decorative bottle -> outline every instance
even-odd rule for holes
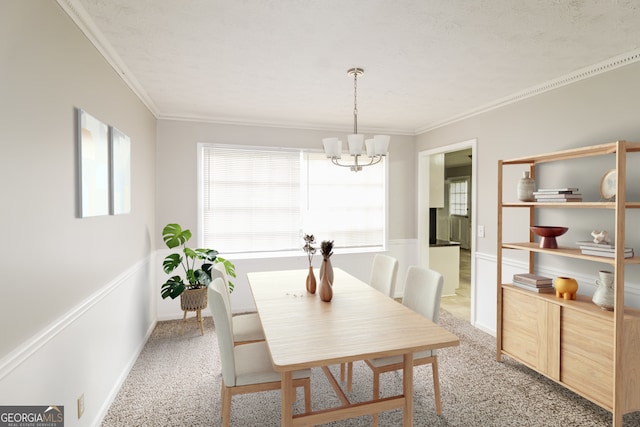
[[[519,179],[517,187],[517,194],[518,200],[525,202],[530,202],[535,201],[534,190],[535,192],[535,180],[530,177],[530,171],[523,171],[523,176]]]

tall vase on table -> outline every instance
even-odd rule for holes
[[[320,289],[319,292],[321,300],[326,302],[330,302],[333,296],[332,284],[333,282],[333,269],[331,265],[330,258],[333,253],[332,251],[333,245],[333,241],[323,241],[321,244],[321,252],[323,256],[323,261],[321,269]]]
[[[323,262],[320,269],[319,275],[320,281],[326,275],[328,279],[329,284],[331,285],[333,284],[334,274],[330,258],[329,260],[328,258],[326,264],[323,260]]]
[[[312,264],[312,259],[317,249],[311,245],[315,243],[315,239],[313,235],[309,235],[305,234],[304,237],[305,244],[302,249],[308,254],[309,268],[308,275],[306,281],[306,289],[310,294],[315,294],[317,286],[317,284]]]
[[[310,265],[308,275],[306,281],[306,288],[309,293],[314,294],[315,294],[317,286],[317,283],[313,269],[313,266]]]

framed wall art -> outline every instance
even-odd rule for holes
[[[91,217],[109,214],[109,130],[107,125],[81,109],[77,109],[77,142],[78,164],[78,217]]]

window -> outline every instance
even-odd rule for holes
[[[467,177],[460,179],[452,179],[449,183],[449,214],[451,215],[468,216],[468,185],[469,181]]]
[[[302,246],[302,233],[314,234],[317,241],[334,240],[336,248],[383,248],[386,240],[386,167],[384,161],[378,165],[367,167],[356,173],[332,164],[323,153],[298,150],[234,147],[218,145],[199,144],[200,173],[199,178],[200,201],[200,229],[202,246],[214,248],[226,254],[260,252],[299,251]]]

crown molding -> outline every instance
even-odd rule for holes
[[[112,47],[86,11],[77,0],[56,0],[57,2],[81,31],[106,60],[127,85],[156,118],[158,117],[158,110],[154,103],[145,90]]]
[[[438,123],[423,127],[416,130],[415,135],[417,135],[467,119],[477,115],[503,107],[543,93],[551,91],[570,84],[628,65],[639,62],[640,60],[640,48],[632,51],[613,57],[601,62],[578,70],[560,77],[515,93],[470,111]]]

